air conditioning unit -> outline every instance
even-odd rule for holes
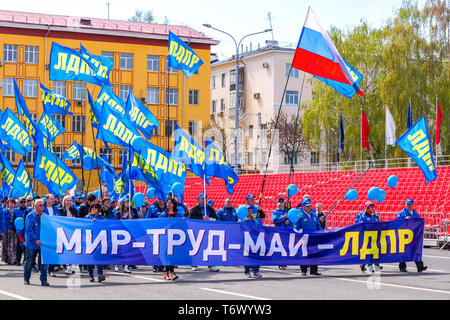
[[[262,64],[263,68],[268,68],[269,66],[269,64],[265,62],[265,63]]]
[[[139,100],[143,103],[146,103],[146,98],[145,97],[141,97]]]
[[[83,101],[81,100],[76,100],[76,105],[79,106],[83,106]]]
[[[256,92],[258,93],[254,93],[254,99],[260,99],[260,93]]]
[[[0,60],[0,66],[3,66],[3,62],[4,61]]]
[[[46,70],[50,70],[50,64],[46,64],[45,67],[46,65]]]

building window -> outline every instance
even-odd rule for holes
[[[295,78],[296,80],[299,76],[298,69],[292,68],[290,75],[290,78]],[[289,74],[289,70],[291,69],[291,64],[287,63],[286,66],[286,76],[287,78]]]
[[[150,135],[153,136],[159,136],[159,126],[150,131]]]
[[[77,159],[72,160],[72,166],[81,166],[81,158],[77,158]]]
[[[58,94],[62,96],[66,97],[66,82],[64,81],[53,81],[52,83],[53,87],[53,91]]]
[[[267,124],[261,124],[261,133],[262,137],[267,137]]]
[[[173,89],[167,88],[166,91],[166,104],[171,105],[178,105],[178,89]]]
[[[2,95],[5,96],[13,96],[15,95],[14,90],[13,78],[3,78],[2,89]]]
[[[284,164],[288,164],[290,165],[291,163],[290,158],[291,154],[289,154],[285,153],[284,160]],[[298,163],[298,157],[299,156],[295,155],[292,160],[294,165],[297,165]]]
[[[127,100],[129,93],[130,92],[132,91],[132,86],[126,85],[120,85],[119,97],[124,101],[128,101]]]
[[[157,87],[147,87],[147,103],[150,104],[159,104],[159,88]]]
[[[85,131],[85,116],[78,115],[74,115],[72,118],[72,132],[80,133],[84,133]]]
[[[311,151],[311,164],[319,164],[320,160],[319,156],[319,152],[313,151]]]
[[[178,69],[177,68],[169,67],[169,60],[167,56],[166,59],[166,72],[171,73],[178,73]]]
[[[297,91],[286,91],[286,104],[289,105],[298,105],[299,97],[299,92]]]
[[[31,150],[28,155],[23,157],[23,163],[26,165],[30,165],[35,163],[36,153],[36,147],[34,146],[32,146]]]
[[[199,129],[199,122],[197,121],[189,121],[189,134],[194,137],[198,137]]]
[[[165,136],[173,136],[174,134],[177,122],[176,120],[165,120]]]
[[[225,99],[221,99],[220,104],[220,111],[223,112],[225,111]]]
[[[73,82],[72,93],[72,99],[75,100],[84,101],[86,98],[86,83],[84,82]]]
[[[230,93],[230,106],[231,108],[235,108],[236,101],[236,96],[234,92],[232,93]],[[241,92],[239,95],[239,107],[243,107],[244,103],[243,96]]]
[[[248,165],[253,165],[253,152],[248,152]]]
[[[38,85],[37,80],[33,79],[24,79],[24,84],[23,95],[24,97],[37,98],[38,94]]]
[[[212,76],[212,89],[215,89],[217,87],[216,82],[216,76]]]
[[[61,146],[53,146],[53,152],[60,160],[65,152],[63,147]]]
[[[214,114],[216,113],[216,100],[213,100],[211,104],[211,112],[209,113]]]
[[[66,116],[63,114],[53,114],[53,116],[61,125],[65,130],[66,127]]]
[[[121,53],[120,56],[120,69],[123,70],[133,70],[133,54],[129,53]]]
[[[106,155],[107,161],[110,163],[112,163],[112,158],[113,160],[112,153],[112,149],[102,148],[100,148],[100,152],[99,156],[103,158],[104,155]]]
[[[122,166],[123,164],[124,157],[124,153],[128,151],[125,151],[125,149],[121,149],[123,148],[119,149],[118,165],[118,166]]]
[[[31,118],[36,124],[37,122],[38,114],[36,113],[30,113]]]
[[[16,162],[16,153],[11,150],[13,149],[6,149],[6,151],[5,155],[8,160],[13,164],[17,163]]]
[[[197,90],[189,90],[189,104],[192,105],[198,105],[199,103],[199,91]]]
[[[230,71],[230,85],[234,85],[236,83],[235,79],[236,77],[235,73],[235,69],[234,69]]]
[[[226,86],[226,75],[224,72],[221,76],[221,86],[224,87]]]
[[[248,136],[249,138],[253,138],[253,125],[250,125],[248,128]]]
[[[38,64],[38,59],[39,47],[37,46],[25,46],[25,63],[36,64]]]
[[[101,52],[101,57],[107,58],[111,60],[113,63],[114,65],[114,52],[104,51]]]
[[[5,44],[4,43],[3,56],[3,61],[6,62],[17,62],[17,55],[18,49],[17,45]]]
[[[159,56],[151,55],[147,55],[147,71],[152,71],[159,72],[160,70],[159,61]]]

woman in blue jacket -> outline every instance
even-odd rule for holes
[[[365,210],[359,213],[355,220],[355,224],[356,223],[380,222],[379,216],[375,214],[375,205],[372,201],[367,201],[365,204]],[[379,264],[369,264],[368,266],[369,272],[370,270],[373,274],[375,271],[375,266],[379,268],[381,271],[382,267],[381,268]],[[366,271],[366,264],[361,264],[360,268],[362,272]]]
[[[101,213],[101,206],[99,203],[95,203],[90,206],[90,212],[85,217],[85,219],[97,220],[101,221],[106,219]],[[103,272],[103,266],[101,265],[97,265],[97,267],[98,282],[102,282],[106,280],[105,279]],[[87,267],[89,275],[90,282],[94,282],[94,265],[88,265]]]

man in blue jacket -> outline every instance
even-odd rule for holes
[[[414,219],[421,219],[420,215],[413,209],[414,203],[413,199],[409,198],[407,199],[406,200],[406,206],[403,210],[398,213],[397,218],[398,219],[407,219],[405,220]],[[416,267],[417,267],[417,271],[420,272],[427,270],[427,266],[424,266],[424,265],[423,261],[415,261]],[[400,272],[407,272],[407,266],[405,262],[400,262],[399,265]]]
[[[277,209],[273,211],[272,216],[272,221],[276,227],[286,228],[290,227],[290,223],[287,216],[287,210],[284,208],[286,207],[283,198],[279,198],[277,201]],[[286,270],[288,266],[284,265],[280,265],[279,268],[281,270]]]
[[[152,203],[149,208],[147,212],[144,217],[145,218],[159,218],[160,215],[165,212],[166,206],[164,200],[158,197],[157,200]]]
[[[225,203],[224,207],[218,210],[216,215],[217,215],[218,220],[223,221],[228,221],[237,222],[238,218],[236,214],[236,209],[232,206],[232,202],[231,198],[227,198],[226,200],[225,198]]]
[[[25,238],[26,254],[27,258],[24,267],[24,284],[28,285],[30,284],[29,279],[30,281],[32,266],[33,262],[38,254],[39,254],[40,273],[40,277],[41,285],[45,286],[49,286],[49,283],[47,281],[47,265],[41,264],[40,253],[41,242],[40,239],[40,220],[44,206],[44,203],[42,199],[37,199],[34,203],[34,210],[27,215],[25,221]]]
[[[302,202],[302,206],[299,210],[300,214],[299,220],[294,224],[294,229],[301,229],[304,231],[321,231],[323,230],[320,225],[318,217],[315,210],[311,208],[311,200],[308,198],[304,198]],[[302,275],[306,275],[308,267],[310,267],[310,275],[318,275],[322,274],[318,272],[318,265],[312,265],[310,266],[300,266],[301,271]]]
[[[27,201],[25,197],[21,197],[18,202],[19,203],[19,207],[15,208],[13,211],[14,216],[14,220],[20,217],[24,219],[25,219],[26,215],[31,211],[27,206]],[[17,260],[17,265],[20,266],[20,262],[23,254],[25,258],[25,255],[24,250],[20,244],[20,240],[18,237],[18,243],[16,252]],[[17,237],[19,233],[20,232],[17,232]]]

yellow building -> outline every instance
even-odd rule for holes
[[[112,20],[63,16],[6,11],[0,11],[0,79],[1,83],[0,106],[3,111],[7,107],[17,113],[12,82],[12,78],[16,79],[34,120],[38,122],[43,111],[40,95],[39,82],[48,88],[67,97],[72,105],[69,109],[74,115],[53,115],[65,127],[66,133],[57,137],[54,146],[54,152],[61,157],[74,140],[94,150],[94,138],[89,118],[89,107],[87,101],[87,88],[95,99],[102,88],[85,82],[65,81],[50,81],[48,66],[51,47],[53,42],[78,50],[81,44],[94,55],[109,57],[115,62],[110,77],[114,92],[125,101],[130,90],[141,100],[158,119],[160,126],[155,131],[151,142],[164,149],[171,151],[173,147],[172,131],[175,123],[184,128],[194,136],[198,136],[203,128],[209,126],[210,92],[210,48],[218,42],[191,28],[182,26],[151,24]],[[192,48],[204,62],[197,73],[187,79],[181,71],[169,69],[166,63],[169,30],[176,34]],[[101,155],[105,153],[114,167],[121,169],[123,148],[113,145],[107,151],[102,141],[96,140],[96,151]],[[98,177],[97,170],[83,173],[85,184],[91,190],[98,187]],[[82,182],[83,179],[79,161],[66,161]],[[34,154],[30,154],[24,161],[32,176]],[[22,156],[8,152],[7,156],[17,165]]]

